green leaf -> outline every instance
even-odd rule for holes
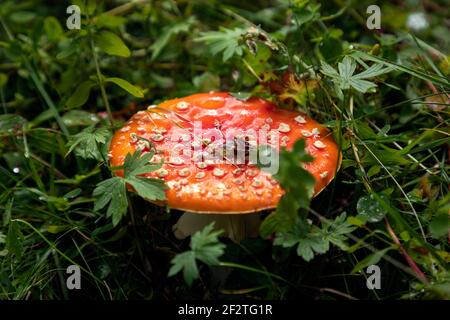
[[[128,203],[126,191],[126,185],[125,180],[120,177],[113,177],[97,184],[97,187],[94,189],[93,196],[98,198],[95,203],[94,208],[95,211],[98,211],[103,208],[109,203],[107,211],[107,217],[111,217],[113,225],[116,226],[125,215],[127,211]]]
[[[19,130],[23,128],[22,127],[26,122],[26,120],[22,117],[18,115],[12,114],[1,114],[0,117],[0,133],[11,133],[15,130]]]
[[[404,65],[400,63],[394,63],[385,59],[360,51],[356,51],[351,54],[353,57],[370,61],[389,67],[393,70],[400,71],[407,73],[417,78],[427,81],[429,81],[435,84],[445,86],[449,86],[450,82],[447,77],[441,76],[441,77],[431,74],[427,71],[422,71],[416,68],[411,68]]]
[[[391,67],[385,67],[381,64],[375,64],[360,73],[355,75],[354,73],[356,69],[357,65],[354,59],[350,56],[345,56],[342,61],[338,63],[338,72],[324,61],[321,61],[321,72],[332,79],[336,86],[339,96],[343,96],[339,92],[339,90],[347,90],[352,88],[362,93],[368,92],[376,87],[376,84],[372,82],[364,80],[365,79],[373,78],[389,72],[394,69]]]
[[[4,211],[2,219],[3,221],[3,225],[4,227],[8,225],[10,222],[11,218],[12,208],[14,200],[14,198],[10,198],[7,203]]]
[[[381,168],[379,165],[375,165],[373,166],[368,170],[367,175],[369,178],[373,176],[378,174],[380,172]]]
[[[24,24],[25,23],[30,23],[36,17],[36,13],[29,11],[15,11],[17,12],[13,12],[9,17],[13,22]]]
[[[19,223],[16,221],[12,221],[9,225],[8,232],[6,238],[6,249],[10,255],[15,255],[16,258],[19,259],[22,257],[23,253],[23,237],[22,232],[21,232]]]
[[[376,84],[365,80],[360,80],[350,79],[349,81],[349,85],[358,91],[362,93],[366,93],[367,92],[371,89],[376,88]],[[340,87],[343,89],[349,89],[347,86],[346,88]]]
[[[264,229],[262,233],[260,228],[260,234],[266,236],[271,231],[276,231],[278,232],[287,231],[294,226],[298,217],[298,210],[308,208],[313,192],[315,181],[314,177],[305,169],[301,165],[301,163],[312,161],[312,157],[305,152],[305,142],[303,138],[295,142],[292,151],[288,151],[285,149],[281,150],[279,160],[280,166],[278,171],[273,177],[279,181],[286,193],[281,199],[274,214],[279,216],[276,220],[272,215],[269,222],[263,223]],[[296,180],[291,178],[296,176]]]
[[[128,153],[125,158],[125,161],[123,166],[124,172],[125,177],[131,177],[146,173],[151,172],[160,168],[161,164],[150,163],[151,160],[154,154],[153,152],[149,152],[142,154],[142,150],[138,150],[132,154]]]
[[[61,46],[63,47],[61,51],[56,55],[57,60],[62,60],[67,58],[74,54],[79,49],[82,44],[82,37],[76,37],[78,38],[74,38],[69,41],[61,41],[62,45]],[[66,81],[72,81],[72,77]]]
[[[297,254],[301,257],[307,262],[313,259],[314,255],[314,251],[320,254],[326,253],[329,249],[329,242],[324,239],[322,239],[319,237],[309,237],[299,241],[297,248]]]
[[[174,265],[170,269],[168,275],[169,277],[174,275],[183,270],[183,277],[188,286],[192,285],[193,281],[199,277],[199,273],[197,265],[195,258],[195,253],[192,251],[188,251],[176,255],[174,259],[170,262]]]
[[[42,151],[50,154],[56,152],[64,156],[65,149],[63,145],[64,141],[60,132],[56,131],[51,131],[45,128],[40,127],[38,128],[28,130],[28,143],[36,150]]]
[[[340,57],[342,54],[342,40],[330,36],[326,36],[320,44],[319,46],[320,52],[324,58],[325,59],[329,61],[333,61]]]
[[[156,59],[169,42],[172,37],[176,35],[181,33],[185,33],[189,32],[191,26],[196,21],[195,17],[191,16],[185,21],[180,22],[173,25],[165,27],[161,32],[161,35],[157,39],[151,46],[152,54],[151,59],[152,61]]]
[[[168,276],[173,276],[182,271],[184,279],[188,286],[192,285],[193,281],[199,277],[199,273],[197,263],[198,260],[210,266],[219,265],[219,258],[224,252],[225,245],[219,242],[218,236],[220,235],[222,231],[214,231],[214,222],[205,227],[200,231],[198,231],[192,236],[190,245],[191,250],[178,254],[171,260],[172,266],[169,271]]]
[[[134,96],[139,98],[143,98],[144,94],[142,90],[136,86],[133,85],[127,81],[123,79],[115,77],[111,77],[105,79],[106,82],[110,82],[115,84]]]
[[[376,199],[373,194],[365,196],[360,197],[357,203],[357,207],[358,217],[363,218],[364,221],[375,222],[381,221],[387,213],[386,211],[377,199]],[[386,202],[388,203],[388,197],[383,194],[378,195]]]
[[[313,259],[315,253],[322,254],[329,250],[329,240],[322,236],[321,230],[315,226],[310,225],[307,220],[303,218],[298,218],[292,229],[286,232],[282,232],[278,233],[274,241],[274,245],[279,245],[287,248],[297,246],[296,251],[297,255],[301,257],[306,261],[309,261]]]
[[[81,110],[71,110],[67,112],[62,116],[63,123],[68,127],[85,126],[89,126],[97,124],[100,120],[100,119],[96,114]]]
[[[99,151],[99,146],[106,143],[107,139],[110,135],[109,129],[103,128],[95,129],[94,125],[86,128],[79,133],[70,137],[67,145],[69,149],[66,155],[70,153],[75,149],[75,154],[85,159],[95,159],[100,160],[102,159],[100,149]]]
[[[298,218],[287,231],[278,232],[274,241],[274,245],[279,245],[286,248],[297,246],[296,253],[306,261],[309,261],[313,259],[315,254],[322,254],[328,251],[331,243],[337,246],[343,250],[349,249],[346,243],[347,235],[357,228],[348,222],[347,223],[346,213],[344,212],[332,221],[327,220],[322,222],[322,228],[310,224],[304,217]]]
[[[6,235],[2,232],[0,230],[0,244],[2,244],[6,242]],[[2,256],[6,255],[7,251],[8,250],[1,250],[0,252],[0,256]]]
[[[95,0],[87,0],[85,9],[87,14],[90,15],[94,14],[97,7],[97,1]]]
[[[434,217],[431,221],[429,225],[429,230],[433,238],[437,239],[445,236],[448,235],[449,231],[449,220],[450,216],[448,212],[442,212]]]
[[[194,234],[191,239],[191,249],[195,252],[196,258],[208,265],[218,265],[219,263],[218,258],[223,254],[225,245],[220,243],[218,239],[219,235],[223,232],[221,230],[217,231],[218,230],[214,231],[214,222],[205,227],[200,231]]]
[[[77,108],[83,106],[87,101],[89,97],[90,91],[95,85],[95,82],[94,82],[90,80],[86,80],[81,83],[77,88],[74,93],[70,96],[66,103],[66,105],[70,108]]]
[[[115,34],[109,31],[102,31],[95,35],[94,40],[95,44],[103,51],[108,54],[113,55],[124,57],[128,57],[132,54],[129,49],[121,39]]]
[[[220,31],[216,31],[206,32],[202,33],[200,37],[194,40],[197,41],[204,42],[209,45],[212,54],[216,55],[223,51],[223,62],[227,61],[235,54],[240,56],[244,53],[241,41],[246,30],[239,28],[232,29],[234,30],[221,27]]]
[[[280,216],[275,213],[277,212],[273,212],[267,216],[261,224],[260,229],[260,235],[262,238],[266,238],[270,236],[273,233],[280,229],[279,225],[280,225],[279,217]]]
[[[346,242],[347,238],[347,235],[357,228],[349,222],[356,220],[348,220],[345,212],[335,218],[334,221],[330,222],[323,221],[321,226],[323,226],[321,231],[323,238],[329,241],[343,250],[347,250],[348,246]]]
[[[127,183],[131,184],[139,196],[146,199],[151,201],[158,200],[165,200],[165,191],[164,193],[165,186],[164,182],[158,179],[145,178],[135,177],[125,179]]]
[[[7,74],[5,73],[0,73],[0,88],[5,87],[7,83],[9,78]]]
[[[303,241],[298,244],[297,251],[296,251],[298,256],[302,257],[304,260],[308,262],[313,259],[314,255],[313,249],[312,248],[309,243],[305,238]]]
[[[120,27],[126,23],[127,19],[123,17],[119,16],[116,16],[108,14],[101,14],[95,18],[94,23],[98,28],[107,28],[112,29]]]
[[[332,78],[337,78],[339,77],[339,73],[332,67],[329,64],[322,60],[321,63],[321,69],[322,73]]]
[[[338,63],[338,68],[340,77],[344,79],[345,81],[349,81],[353,74],[356,69],[356,63],[351,57],[347,56],[345,56],[342,62]]]
[[[141,149],[131,154],[126,155],[124,165],[116,170],[123,169],[124,173],[124,177],[117,176],[98,183],[93,194],[96,199],[94,207],[94,211],[99,211],[109,203],[107,211],[107,217],[112,217],[113,226],[116,226],[127,212],[128,201],[127,200],[127,184],[131,185],[139,196],[151,201],[156,200],[165,200],[166,196],[164,191],[166,187],[163,181],[157,179],[140,177],[139,175],[154,171],[161,167],[161,163],[156,164],[150,163],[153,153],[149,152],[142,155]]]
[[[63,196],[64,198],[69,199],[75,198],[81,194],[82,190],[81,188],[77,188],[75,189],[70,191]]]
[[[351,274],[354,274],[367,267],[371,265],[377,264],[380,260],[389,250],[394,249],[391,247],[389,247],[382,250],[376,252],[366,257],[355,265],[356,266],[352,269]]]
[[[358,74],[353,76],[354,79],[364,79],[373,78],[389,72],[393,70],[393,67],[389,67],[383,68],[385,67],[381,64],[375,64],[370,67],[364,71]]]
[[[295,16],[295,23],[300,27],[305,24],[310,23],[317,21],[320,17],[320,10],[321,4],[316,4],[306,5],[306,6],[302,3],[307,3],[307,1],[303,2],[300,2],[295,6],[293,11]]]
[[[55,41],[60,39],[64,34],[64,32],[58,20],[54,17],[46,17],[44,21],[44,30],[46,34],[48,39],[51,41]]]

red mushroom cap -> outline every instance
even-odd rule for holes
[[[112,166],[122,166],[126,155],[140,149],[145,152],[150,150],[147,140],[152,142],[157,151],[152,161],[159,162],[164,161],[162,168],[143,176],[162,179],[169,185],[166,194],[169,207],[191,212],[204,213],[248,213],[276,207],[284,192],[276,180],[268,173],[249,163],[236,164],[225,158],[214,161],[206,161],[196,156],[194,149],[205,156],[219,142],[210,137],[217,133],[240,132],[252,129],[256,131],[264,129],[272,139],[276,139],[275,144],[291,149],[296,140],[305,138],[308,153],[315,158],[312,162],[305,164],[305,168],[316,178],[315,194],[319,193],[334,177],[340,161],[339,149],[328,130],[302,113],[280,109],[270,102],[260,98],[251,98],[245,101],[238,99],[227,93],[209,93],[197,94],[182,98],[170,100],[136,113],[113,137],[110,146],[110,162]],[[196,127],[200,123],[203,136],[196,136]]]

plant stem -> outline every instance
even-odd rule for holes
[[[115,126],[114,125],[114,122],[110,106],[104,85],[103,76],[101,72],[99,64],[97,55],[95,51],[94,40],[93,42],[92,35],[91,36],[90,43],[94,61],[96,69],[97,76],[101,92],[102,98],[104,102],[106,110],[107,110],[108,118],[111,127]]]
[[[398,245],[401,252],[408,264],[411,268],[416,274],[418,279],[422,281],[425,285],[429,284],[429,282],[427,278],[414,261],[409,255],[399,240],[389,223],[388,219],[386,218],[385,217],[385,221],[387,228],[387,229],[392,238],[394,242],[394,243]]]

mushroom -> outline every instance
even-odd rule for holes
[[[244,101],[236,98],[228,93],[211,92],[206,94],[195,94],[187,97],[166,101],[156,106],[152,105],[146,110],[137,112],[112,138],[109,155],[111,166],[121,166],[127,153],[132,153],[141,148],[144,153],[149,151],[150,142],[157,151],[152,161],[159,162],[163,160],[163,166],[159,170],[143,175],[148,177],[163,179],[168,187],[166,194],[166,204],[171,208],[186,211],[173,227],[175,236],[180,239],[188,236],[214,220],[216,229],[224,229],[225,235],[238,242],[246,236],[257,236],[260,221],[258,212],[276,207],[283,194],[282,188],[267,170],[262,170],[246,158],[239,161],[238,157],[231,159],[227,147],[230,143],[236,146],[244,134],[253,129],[257,133],[263,130],[267,133],[269,144],[275,148],[286,147],[289,151],[297,139],[306,139],[307,151],[314,157],[313,161],[303,165],[316,179],[314,191],[315,196],[333,179],[339,165],[340,157],[338,147],[329,131],[303,113],[281,109],[269,101],[254,97]],[[261,142],[261,136],[257,135],[253,138],[246,136],[244,140],[244,154],[248,156],[248,148]],[[216,158],[210,157],[216,150]]]

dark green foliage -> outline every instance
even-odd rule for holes
[[[200,231],[197,232],[192,236],[190,245],[191,249],[182,253],[177,255],[172,261],[172,266],[169,271],[168,275],[173,276],[182,271],[184,279],[189,286],[191,286],[193,281],[199,277],[199,273],[196,259],[210,266],[215,266],[219,264],[218,258],[223,254],[225,245],[221,243],[218,238],[222,231],[213,231],[214,223],[211,223],[205,227]]]
[[[161,180],[141,177],[139,175],[151,172],[161,167],[161,163],[157,164],[151,164],[150,162],[154,154],[153,152],[148,152],[142,155],[139,150],[132,154],[127,154],[123,167],[115,167],[114,170],[119,170],[123,169],[124,177],[115,177],[99,182],[93,192],[93,196],[98,198],[95,203],[94,210],[99,210],[103,208],[109,203],[107,211],[107,217],[111,217],[114,227],[118,224],[127,211],[128,204],[126,187],[128,183],[135,190],[138,195],[147,200],[153,201],[156,200],[165,200],[165,194],[164,192],[165,186]]]
[[[298,215],[299,209],[307,210],[312,195],[315,181],[308,171],[302,168],[300,164],[306,162],[310,162],[313,158],[307,154],[305,150],[305,141],[302,139],[296,142],[291,153],[283,149],[280,154],[280,167],[278,172],[274,177],[279,181],[286,193],[282,198],[275,212],[274,212],[266,218],[261,227],[261,236],[266,237],[275,232],[289,232],[295,229],[301,228],[297,224],[304,224],[299,221],[303,218]]]

